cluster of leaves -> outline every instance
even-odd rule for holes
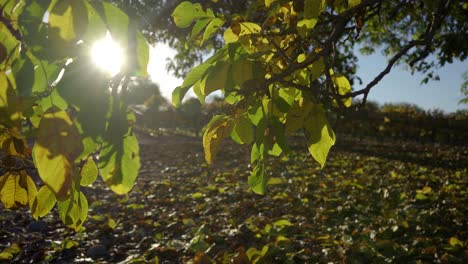
[[[97,3],[84,0],[43,1],[1,0],[0,6],[0,144],[2,148],[1,157],[0,198],[6,209],[29,205],[34,218],[42,217],[49,213],[56,203],[62,221],[67,225],[78,230],[86,219],[88,211],[88,202],[81,188],[93,183],[99,173],[104,181],[117,194],[127,193],[132,187],[140,168],[138,142],[131,128],[135,118],[128,110],[122,98],[126,91],[130,76],[145,76],[149,55],[149,48],[145,39],[125,13],[110,3]],[[94,66],[91,60],[91,47],[95,41],[104,38],[108,33],[126,52],[126,65],[119,75],[109,76]],[[31,178],[34,167],[38,172],[40,179]]]
[[[317,23],[324,18],[321,14],[329,7],[333,12],[342,14],[353,8],[364,8],[360,1],[338,2],[329,5],[324,1],[307,1],[303,3],[279,1],[264,1],[263,5],[268,16],[262,25],[234,18],[229,21],[222,15],[216,16],[211,9],[203,10],[201,5],[183,1],[174,11],[172,15],[177,26],[185,28],[194,24],[191,33],[191,38],[201,37],[201,43],[207,40],[225,24],[231,24],[225,27],[223,35],[225,45],[207,60],[190,71],[182,84],[173,91],[173,105],[178,106],[186,93],[191,87],[203,103],[206,96],[217,90],[222,90],[225,95],[225,100],[233,106],[230,114],[214,116],[206,127],[203,140],[207,162],[212,163],[222,140],[229,136],[239,144],[249,144],[253,143],[251,157],[253,168],[249,183],[254,192],[262,194],[268,181],[265,162],[268,155],[277,156],[288,149],[286,135],[294,133],[299,130],[304,131],[312,157],[323,167],[329,150],[335,142],[335,135],[326,117],[326,109],[335,106],[349,107],[351,103],[351,85],[347,78],[331,69],[325,51],[328,47],[312,37]],[[332,34],[328,42],[338,37]]]

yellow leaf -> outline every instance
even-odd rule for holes
[[[37,192],[34,184],[27,174],[23,172],[15,173],[8,172],[0,177],[0,201],[4,204],[5,208],[15,208],[19,206],[25,206],[33,200],[36,193]]]
[[[52,189],[59,199],[65,198],[68,190],[71,186],[72,176],[74,172],[73,162],[80,154],[83,148],[81,138],[76,128],[67,113],[63,111],[44,114],[40,122],[37,132],[36,143],[33,149],[33,158],[41,179]]]
[[[350,83],[346,77],[340,74],[336,74],[336,73],[332,75],[332,80],[334,84],[337,88],[340,95],[345,95],[351,92],[352,91]],[[352,99],[353,98],[349,97],[343,100],[343,104],[347,107],[350,107],[352,103]]]
[[[324,109],[320,105],[315,105],[311,111],[310,115],[306,118],[305,123],[305,127],[310,134],[308,140],[308,149],[314,159],[320,164],[323,169],[327,156],[330,149],[335,143],[335,135],[325,115]]]
[[[87,11],[86,7],[82,1],[72,0],[61,0],[56,3],[50,12],[49,21],[50,30],[54,33],[58,30],[58,36],[62,39],[67,41],[79,38],[86,30],[88,22]]]
[[[208,164],[212,164],[217,153],[220,145],[224,138],[228,137],[231,131],[232,127],[232,123],[230,119],[226,116],[215,116],[212,121],[208,124],[203,137],[203,144],[204,148],[205,158]]]
[[[56,202],[56,198],[54,194],[50,188],[46,185],[43,185],[39,190],[31,206],[31,212],[34,218],[37,219],[46,215],[51,211],[54,206]]]
[[[81,178],[80,185],[83,186],[87,186],[93,183],[96,179],[98,174],[98,170],[96,164],[93,159],[92,157],[89,157],[83,166],[81,170]]]
[[[457,245],[461,247],[463,247],[463,242],[461,241],[456,237],[451,237],[449,241],[449,242],[452,247],[456,247]]]
[[[241,36],[259,33],[261,31],[261,27],[257,24],[249,22],[242,22],[240,23],[235,23],[224,32],[224,37],[226,44],[230,43],[237,42]]]

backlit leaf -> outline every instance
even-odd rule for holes
[[[221,19],[219,18],[215,18],[211,20],[211,21],[207,26],[205,31],[203,35],[202,44],[210,38],[224,23],[225,22]]]
[[[340,74],[336,74],[336,73],[332,75],[332,80],[334,84],[337,88],[340,95],[345,95],[351,92],[352,91],[351,86],[347,78],[344,76]],[[343,100],[343,104],[347,107],[350,107],[352,103],[352,99],[353,98],[349,97]]]
[[[77,0],[61,0],[56,3],[52,9],[48,20],[51,32],[58,31],[58,36],[65,41],[78,40],[85,31],[87,27],[88,20],[87,15],[87,9],[83,1]]]
[[[32,204],[31,208],[31,212],[34,218],[37,219],[46,215],[52,210],[56,202],[56,198],[52,190],[46,185],[43,185],[39,190]]]
[[[309,133],[309,137],[307,141],[308,145],[308,149],[314,159],[320,164],[323,169],[327,156],[330,149],[335,143],[335,135],[325,115],[324,109],[320,105],[315,105],[311,111],[310,115],[306,118],[305,123],[305,127]]]
[[[212,164],[219,149],[220,145],[224,138],[228,137],[231,131],[232,127],[232,121],[226,116],[215,116],[210,122],[207,126],[203,136],[203,143],[205,158],[208,164]]]
[[[234,24],[230,27],[224,32],[224,39],[226,43],[226,44],[236,42],[240,39],[238,38],[245,35],[255,34],[259,33],[261,31],[261,27],[257,24],[250,22],[240,22],[242,23],[238,23]]]
[[[181,3],[173,10],[172,16],[176,25],[181,28],[185,28],[190,26],[193,22],[196,19],[201,18],[207,16],[203,10],[202,11],[202,6],[199,4],[194,4],[190,2],[186,1],[185,1]]]
[[[57,202],[57,206],[60,217],[65,224],[70,227],[75,229],[75,231],[78,231],[87,218],[88,210],[88,202],[85,196],[82,192],[78,192],[74,191],[76,192],[66,200]]]
[[[115,108],[110,119],[108,130],[105,136],[105,141],[99,156],[98,166],[99,168],[100,174],[105,183],[117,194],[124,194],[129,192],[132,188],[137,177],[140,166],[139,145],[135,134],[129,126],[127,116],[127,110],[124,105],[120,105],[116,102],[114,105]]]
[[[34,197],[37,191],[33,182],[25,172],[13,173],[8,172],[0,177],[0,199],[3,204],[6,208],[15,208],[19,206],[24,206],[28,205],[29,201]]]
[[[351,8],[358,5],[363,1],[361,0],[348,0],[348,7]]]
[[[207,73],[207,76],[205,81],[205,85],[201,87],[202,89],[201,91],[204,96],[208,95],[213,92],[217,90],[224,89],[226,84],[229,68],[229,64],[225,63],[221,63],[223,64],[218,64],[215,68]]]
[[[304,5],[304,17],[308,19],[312,18],[315,19],[323,12],[326,6],[326,1],[324,0],[305,0]]]
[[[81,170],[81,176],[80,185],[83,186],[87,186],[93,183],[96,179],[98,174],[98,170],[96,165],[92,157],[89,157],[86,161]]]
[[[233,63],[230,71],[232,75],[232,78],[236,84],[241,85],[248,80],[250,80],[254,78],[254,70],[253,68],[254,64],[252,61],[246,60],[238,60],[240,61],[236,61]]]
[[[245,116],[242,115],[235,120],[235,123],[231,134],[231,138],[236,142],[239,144],[249,144],[253,141],[254,137],[254,132],[252,124],[249,119]]]
[[[266,173],[262,164],[260,164],[255,167],[251,174],[248,178],[248,183],[253,192],[257,193],[258,194],[264,194],[266,190],[266,186],[268,181],[268,178]]]
[[[73,162],[80,154],[83,148],[80,135],[67,113],[63,111],[53,112],[44,114],[37,129],[36,142],[33,149],[33,154],[34,162],[41,178],[56,194],[58,198],[64,198],[71,185],[73,170]]]

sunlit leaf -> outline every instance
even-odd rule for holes
[[[312,18],[315,19],[323,12],[326,6],[326,1],[324,0],[305,0],[304,5],[304,17],[308,19]]]
[[[224,22],[222,19],[218,18],[213,18],[207,26],[205,31],[203,35],[202,44],[210,38],[224,23]]]
[[[240,144],[250,144],[254,139],[254,133],[252,124],[248,118],[246,116],[242,115],[242,116],[238,117],[234,124],[231,135],[231,138],[236,142]]]
[[[190,26],[193,22],[196,19],[201,18],[207,16],[203,10],[201,5],[197,3],[198,4],[194,4],[190,2],[186,1],[185,1],[181,3],[173,10],[172,16],[176,25],[181,28],[185,28]]]
[[[226,116],[215,116],[206,127],[203,137],[203,143],[205,158],[208,164],[212,164],[219,149],[220,145],[224,138],[228,137],[231,131],[233,125],[231,120]]]
[[[240,61],[235,61],[232,65],[230,72],[231,72],[232,78],[236,84],[241,85],[248,80],[250,80],[254,78],[254,71],[253,66],[254,68],[254,64],[252,61],[246,60],[238,60]]]
[[[30,178],[25,172],[15,173],[10,173],[8,172],[0,177],[0,199],[3,204],[6,208],[14,208],[20,206],[24,206],[28,205],[29,201],[33,199],[37,191],[34,183]]]
[[[262,164],[260,164],[255,167],[251,174],[248,178],[248,183],[253,192],[257,193],[258,194],[264,194],[266,190],[266,186],[268,181],[268,178],[266,173]]]
[[[208,72],[206,77],[204,86],[201,87],[202,94],[206,96],[215,91],[218,90],[225,88],[226,83],[229,69],[229,64],[225,63],[224,63],[216,65],[212,70]]]
[[[210,18],[202,18],[204,19],[199,19],[195,24],[192,29],[191,34],[191,39],[195,38],[208,24],[209,23],[214,19]]]
[[[332,75],[332,80],[334,84],[337,88],[340,95],[345,95],[351,92],[351,86],[347,78],[344,76],[340,74],[336,74],[336,73]],[[350,107],[352,103],[352,99],[350,96],[343,101],[343,103],[346,107]]]
[[[53,192],[48,186],[44,185],[39,190],[32,204],[31,208],[31,212],[34,218],[37,219],[46,215],[52,210],[56,202],[56,198]]]
[[[98,166],[99,168],[100,174],[105,183],[117,194],[124,194],[129,192],[132,188],[137,177],[140,166],[139,145],[135,134],[129,126],[127,116],[127,110],[124,105],[120,105],[116,102],[114,105],[115,108],[111,114],[108,130],[105,136],[105,141],[99,156]]]
[[[335,143],[335,135],[325,115],[324,109],[320,105],[315,105],[310,114],[305,121],[305,127],[309,133],[308,144],[308,149],[314,159],[323,167],[324,167],[327,156],[330,149]]]
[[[361,0],[348,0],[348,6],[351,8],[358,5],[363,1]]]
[[[70,187],[74,171],[73,166],[73,162],[80,154],[83,148],[80,135],[67,113],[63,111],[53,112],[44,114],[37,130],[36,143],[33,149],[34,162],[38,170],[41,179],[56,193],[57,197],[64,198],[67,192]]]
[[[51,32],[53,33],[57,31],[60,38],[66,41],[78,40],[81,35],[86,31],[88,20],[87,14],[87,10],[85,4],[80,0],[61,0],[56,3],[52,9],[48,20]]]
[[[83,186],[87,186],[91,184],[96,180],[98,173],[98,169],[92,157],[89,157],[86,161],[81,170],[81,176],[80,185]]]
[[[239,22],[241,23],[236,23],[232,25],[224,32],[224,39],[226,43],[226,44],[236,42],[240,39],[238,38],[245,35],[255,34],[259,33],[261,31],[261,27],[257,24],[250,22]]]
[[[77,192],[73,193],[67,200],[63,201],[59,201],[57,204],[58,211],[63,223],[70,227],[75,229],[75,231],[78,231],[87,218],[88,210],[88,202],[85,196],[82,192]]]

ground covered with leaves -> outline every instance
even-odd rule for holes
[[[270,162],[271,179],[267,194],[263,196],[253,194],[247,187],[249,149],[225,142],[214,166],[208,167],[204,161],[201,140],[187,137],[169,136],[153,137],[145,136],[141,138],[142,169],[136,185],[131,193],[125,196],[115,195],[100,182],[85,190],[90,206],[89,217],[81,232],[76,233],[62,225],[56,212],[38,221],[34,221],[26,209],[11,211],[0,208],[0,259],[6,262],[21,263],[96,263],[296,263],[468,263],[468,147],[429,146],[413,143],[342,140],[332,150],[325,169],[320,170],[309,155],[299,139],[294,140],[293,152]]]

